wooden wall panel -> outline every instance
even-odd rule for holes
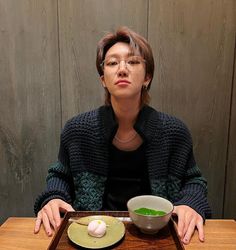
[[[98,42],[103,35],[111,30],[115,29],[119,26],[125,25],[146,36],[147,28],[147,1],[143,0],[118,1],[114,0],[85,0],[75,1],[59,0],[59,14],[60,36],[60,51],[61,67],[62,93],[62,111],[63,123],[69,118],[79,112],[87,111],[100,105],[103,104],[103,90],[95,67],[96,55],[96,47]]]
[[[148,38],[153,48],[156,64],[156,71],[151,91],[153,107],[175,115],[185,121],[192,133],[197,161],[209,183],[209,199],[213,208],[214,217],[221,217],[223,212],[226,218],[235,217],[235,200],[236,188],[234,179],[236,172],[235,158],[236,118],[235,114],[236,92],[235,77],[233,89],[232,80],[235,42],[236,8],[236,1],[232,0],[148,0],[41,0],[20,0],[0,0],[0,168],[0,224],[7,216],[33,215],[33,204],[36,197],[44,188],[48,165],[56,160],[61,126],[67,119],[76,114],[94,108],[103,103],[103,92],[95,66],[96,46],[99,39],[107,32],[123,25],[128,26]],[[230,120],[230,135],[228,130]],[[226,155],[228,151],[228,162]]]
[[[227,173],[226,177],[225,190],[224,216],[226,218],[232,218],[236,219],[236,201],[235,197],[236,193],[236,180],[235,182],[236,176],[236,36],[235,34],[235,38],[234,71],[234,79],[232,79],[232,89],[233,93],[232,98],[231,115],[230,124],[230,129],[228,151]]]
[[[0,178],[0,220],[1,222],[9,216],[14,216],[33,215],[33,205],[36,197],[43,189],[45,185],[45,176],[49,163],[55,160],[55,158],[60,131],[61,117],[60,112],[60,96],[59,81],[57,25],[57,3],[55,0],[51,1],[39,1],[35,0],[27,1],[10,0],[8,1],[0,0],[0,115],[0,167],[1,171]]]
[[[149,40],[153,48],[156,61],[156,73],[151,92],[153,105],[159,109],[175,115],[183,120],[189,127],[193,135],[195,155],[198,163],[208,181],[209,189],[209,198],[213,211],[214,217],[221,217],[223,212],[223,203],[226,159],[228,131],[228,126],[230,111],[232,67],[234,46],[235,24],[235,1],[223,1],[175,0],[150,0],[149,9],[149,23],[148,34]]]

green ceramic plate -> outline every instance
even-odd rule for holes
[[[103,237],[99,238],[93,237],[89,235],[87,230],[87,226],[78,224],[78,223],[73,222],[68,228],[67,233],[70,240],[77,245],[83,247],[93,249],[98,249],[108,247],[116,243],[123,238],[123,237],[125,233],[125,227],[123,223],[114,217],[110,216],[107,216],[100,215],[96,216],[89,216],[78,219],[83,223],[87,223],[87,224],[91,221],[96,219],[100,219],[104,221],[108,225],[107,228],[106,233]]]

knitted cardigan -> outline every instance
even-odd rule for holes
[[[109,166],[109,145],[111,144],[118,127],[113,110],[111,106],[101,106],[98,109],[75,116],[66,123],[61,135],[60,148],[57,162],[49,168],[47,179],[47,189],[36,200],[34,208],[35,214],[51,199],[59,198],[71,204],[75,210],[101,210]],[[165,113],[159,112],[148,106],[144,106],[141,110],[135,123],[134,128],[142,138],[145,146],[145,152],[151,189],[151,193],[168,199],[176,205],[188,205],[200,214],[204,219],[210,216],[211,212],[207,200],[207,184],[195,162],[193,154],[192,141],[190,134],[186,126],[178,119]]]

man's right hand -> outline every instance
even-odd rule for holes
[[[71,205],[60,199],[52,199],[38,212],[35,224],[34,233],[38,233],[40,231],[41,225],[42,223],[48,236],[52,236],[53,233],[52,228],[55,230],[60,226],[61,221],[60,212],[75,211]]]

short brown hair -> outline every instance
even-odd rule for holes
[[[99,42],[97,48],[97,52],[96,65],[99,75],[103,76],[104,72],[103,70],[102,63],[105,58],[107,52],[112,46],[118,42],[124,42],[130,45],[133,52],[139,52],[146,62],[146,75],[151,79],[149,84],[147,88],[143,88],[142,90],[141,105],[149,104],[150,98],[148,91],[150,88],[154,73],[154,61],[151,47],[145,38],[130,29],[126,27],[121,27],[115,32],[106,34]],[[111,104],[110,99],[110,94],[106,88],[105,91],[105,104],[109,105]]]

